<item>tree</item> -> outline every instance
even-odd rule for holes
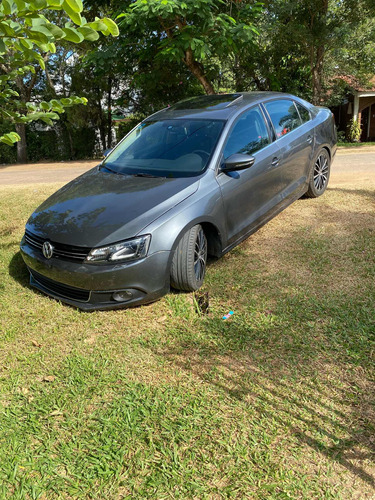
[[[109,18],[97,19],[88,23],[85,18],[81,16],[83,5],[81,0],[30,0],[26,3],[22,0],[2,0],[0,7],[0,68],[2,73],[0,77],[0,117],[14,124],[17,131],[8,132],[0,137],[0,142],[10,145],[18,142],[18,161],[26,161],[26,147],[25,124],[35,120],[41,120],[48,124],[52,124],[67,107],[76,104],[86,104],[86,99],[78,97],[73,97],[43,101],[39,103],[30,103],[31,94],[40,73],[46,66],[46,62],[51,54],[56,54],[56,42],[60,43],[66,41],[78,44],[84,41],[93,41],[99,38],[99,31],[106,35],[118,36],[118,28],[115,22]]]
[[[208,77],[205,65],[214,57],[226,57],[231,53],[238,51],[242,46],[252,43],[257,31],[252,23],[261,8],[260,4],[238,3],[236,19],[232,10],[232,2],[226,3],[220,0],[136,0],[125,12],[117,18],[124,18],[120,24],[128,33],[129,39],[135,35],[142,46],[146,40],[155,39],[158,51],[157,57],[169,61],[183,62],[192,74],[200,83],[207,94],[214,94],[213,84]],[[144,36],[140,37],[141,32]]]
[[[283,0],[266,0],[265,7],[264,29],[261,30],[263,46],[261,52],[265,63],[261,72],[271,77],[267,82],[272,90],[286,90],[293,91],[295,87],[300,88],[305,97],[311,99],[314,104],[320,104],[325,101],[330,85],[330,78],[342,70],[342,54],[350,52],[353,45],[353,37],[361,36],[360,29],[367,24],[363,21],[371,17],[373,9],[369,0],[306,0],[302,2],[298,0],[291,0],[287,3]],[[355,71],[356,62],[352,57],[351,71]],[[272,68],[273,79],[267,68]]]

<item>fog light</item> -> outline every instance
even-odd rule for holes
[[[115,301],[120,302],[122,302],[130,300],[133,296],[133,295],[131,292],[127,291],[121,291],[113,293],[112,297]]]

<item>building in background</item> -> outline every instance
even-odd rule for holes
[[[354,77],[348,76],[341,76],[336,78],[346,84],[348,91],[347,96],[340,105],[332,108],[335,118],[338,130],[346,132],[348,125],[352,119],[356,120],[360,123],[361,131],[361,142],[375,141],[375,76],[370,80],[370,84],[366,87],[360,84]]]

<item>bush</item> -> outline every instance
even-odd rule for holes
[[[0,164],[6,164],[15,163],[17,159],[17,153],[16,146],[11,147],[6,145],[7,144],[0,143]],[[14,125],[8,122],[0,122],[0,136],[10,131],[14,130]]]
[[[66,149],[61,147],[62,146],[61,141],[55,129],[41,131],[33,130],[33,127],[28,127],[26,132],[27,148],[28,160],[31,162],[35,162],[43,160],[54,160],[59,161],[67,158],[68,152]]]
[[[29,162],[37,162],[42,160],[59,161],[90,159],[96,155],[97,145],[98,140],[95,129],[87,127],[74,127],[61,121],[54,124],[54,127],[49,129],[42,129],[34,123],[29,124],[26,129],[27,153]],[[16,146],[10,147],[4,144],[0,144],[0,163],[5,164],[12,164],[17,162],[17,151]],[[12,124],[2,122],[0,125],[0,135],[12,129]]]
[[[347,135],[349,142],[360,142],[361,132],[361,128],[359,123],[358,120],[351,119],[348,126],[348,131]]]
[[[337,132],[337,142],[342,143],[346,141],[346,135],[344,131],[341,130]]]

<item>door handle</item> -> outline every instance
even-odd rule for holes
[[[313,141],[313,138],[310,134],[307,138],[307,141],[310,145]]]
[[[271,165],[275,167],[278,166],[279,162],[279,158],[278,157],[274,157],[271,163]]]

